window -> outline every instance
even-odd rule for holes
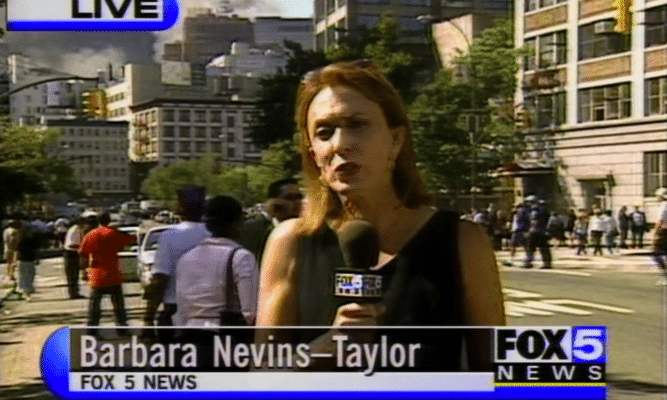
[[[231,128],[235,126],[235,117],[233,116],[228,116],[227,119],[227,126]]]
[[[645,38],[645,46],[649,47],[658,45],[667,44],[667,5],[646,10],[645,17],[646,21],[645,23],[646,27]]]
[[[26,95],[25,97],[25,101],[26,103],[30,103],[32,99],[31,95]]]
[[[370,29],[374,27],[379,23],[380,17],[379,15],[375,14],[358,14],[357,17],[357,25],[360,26],[364,26],[369,29]]]
[[[537,69],[536,53],[537,49],[537,38],[525,39],[524,44],[525,48],[527,49],[528,55],[524,57],[524,61],[523,65],[525,70],[533,70]]]
[[[236,157],[235,152],[235,148],[233,147],[228,147],[227,150],[227,157],[231,159],[235,158]]]
[[[214,140],[222,138],[223,132],[221,127],[210,127],[210,138]]]
[[[420,6],[425,7],[430,5],[430,0],[401,0],[399,5],[406,6]]]
[[[235,142],[235,133],[230,131],[231,132],[228,132],[226,136],[227,136],[227,142]]]
[[[214,123],[220,123],[222,120],[222,113],[221,111],[213,110],[215,111],[210,111],[210,121]]]
[[[212,151],[216,153],[221,153],[221,148],[222,150],[221,143],[219,142],[212,142]]]
[[[196,145],[196,151],[199,153],[205,153],[207,149],[206,148],[207,143],[205,142],[197,142]]]
[[[557,65],[565,64],[567,61],[567,48],[566,31],[560,31],[544,35],[539,37],[539,68],[546,68]]]
[[[630,83],[624,83],[623,84],[613,85],[603,87],[579,90],[579,114],[578,118],[579,122],[584,122],[610,120],[625,118],[631,117]]]
[[[170,109],[167,109],[163,110],[163,121],[168,122],[173,122],[174,120],[174,110]]]
[[[579,60],[584,60],[597,57],[625,52],[630,50],[631,41],[630,34],[623,34],[617,33],[613,30],[616,23],[615,19],[607,19],[579,27]]]
[[[543,8],[549,7],[558,4],[567,2],[567,0],[526,0],[525,5],[525,11],[534,11]]]
[[[179,110],[179,121],[184,122],[190,122],[190,110]]]
[[[195,137],[200,138],[206,138],[206,127],[202,126],[198,126],[194,129],[196,129],[195,133]]]
[[[174,126],[163,126],[163,136],[166,137],[174,137],[175,133]]]
[[[646,100],[645,107],[645,115],[667,114],[667,76],[646,80],[645,98]]]
[[[667,152],[663,151],[658,152],[648,152],[644,153],[644,196],[654,196],[655,191],[659,188],[667,186]]]
[[[180,142],[179,143],[179,151],[183,153],[188,153],[191,151],[190,142],[182,141]]]
[[[196,110],[195,113],[195,122],[200,122],[198,123],[205,122],[206,122],[206,111],[202,110]]]
[[[180,126],[179,129],[179,137],[186,138],[187,138],[191,137],[190,132],[190,127],[188,126]]]

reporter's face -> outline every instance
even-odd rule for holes
[[[390,129],[380,106],[352,88],[341,86],[323,88],[314,98],[308,110],[307,127],[311,145],[310,154],[319,168],[323,180],[335,191],[343,194],[369,190],[391,183],[392,170],[391,166],[395,160],[402,144],[402,128]]]

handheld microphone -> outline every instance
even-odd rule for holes
[[[345,264],[345,268],[336,268],[334,283],[334,294],[336,298],[349,299],[355,302],[378,301],[382,296],[382,275],[370,269],[378,263],[379,243],[379,237],[377,232],[370,223],[360,220],[352,220],[344,223],[337,233],[341,250]]]

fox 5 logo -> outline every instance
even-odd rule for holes
[[[606,352],[607,336],[606,327],[583,326],[585,327],[532,327],[510,328],[496,328],[495,333],[495,362],[512,363],[518,362],[543,363],[561,362],[566,363],[606,363]]]

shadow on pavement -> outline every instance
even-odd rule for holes
[[[87,318],[87,311],[82,311],[72,312],[62,312],[58,313],[48,312],[42,313],[38,312],[25,315],[9,316],[0,319],[3,329],[11,331],[12,328],[24,328],[45,325],[85,325]],[[145,307],[138,307],[126,308],[128,319],[142,319]],[[113,311],[109,308],[103,308],[102,317],[102,321],[114,321]],[[0,399],[4,399],[1,395]]]
[[[667,393],[667,385],[658,383],[641,381],[625,377],[621,374],[608,374],[606,380],[608,387],[612,390],[650,394],[662,394]]]
[[[5,399],[20,400],[24,399],[37,400],[49,400],[58,399],[57,397],[49,392],[41,379],[33,379],[28,383],[17,385],[6,385],[0,386],[0,398]]]

